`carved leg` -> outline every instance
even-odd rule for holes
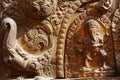
[[[100,49],[100,52],[103,58],[103,68],[106,70],[111,69],[111,68],[108,63],[108,60],[106,52],[102,49]]]
[[[108,63],[107,55],[106,55],[104,56],[103,57],[103,62],[104,60],[103,67],[106,71],[107,70],[111,69],[111,68]]]
[[[90,56],[90,51],[86,56],[86,57],[88,60],[92,60],[92,58]]]
[[[92,57],[91,59],[90,54],[88,54],[87,56],[86,54],[85,66],[81,69],[84,71],[92,72],[91,71],[93,70],[90,68],[89,61],[90,60],[92,60]],[[89,56],[89,59],[88,57]]]

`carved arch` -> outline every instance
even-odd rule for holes
[[[67,15],[66,13],[62,22],[59,34],[58,38],[57,49],[57,53],[56,57],[57,61],[57,65],[56,69],[57,67],[56,76],[58,78],[65,78],[65,74],[64,61],[64,50],[65,46],[64,48],[65,45],[66,33],[68,29],[70,24],[69,21],[71,20],[71,16],[73,16],[73,15],[77,10],[81,4],[79,1],[77,1],[72,5],[72,9],[71,7],[67,12]]]
[[[83,73],[81,76],[81,71],[84,64],[85,66],[85,54],[83,54],[84,49],[83,51],[82,48],[83,44],[82,40],[83,41],[82,39],[86,36],[82,36],[83,35],[85,34],[84,30],[84,26],[83,28],[85,22],[90,19],[96,20],[102,27],[102,29],[104,33],[102,34],[107,35],[109,34],[111,36],[107,36],[109,37],[105,39],[109,40],[107,44],[107,42],[106,42],[104,47],[108,52],[109,58],[111,54],[112,55],[111,60],[114,61],[109,64],[112,66],[113,70],[114,71],[109,73],[111,73],[115,74],[115,69],[116,71],[115,67],[116,65],[112,63],[115,63],[115,57],[114,53],[113,49],[114,50],[113,46],[109,47],[109,45],[112,43],[109,43],[109,41],[111,42],[112,40],[111,35],[112,37],[110,30],[112,28],[105,27],[104,24],[103,25],[101,19],[97,18],[99,19],[94,18],[96,17],[84,15],[84,18],[82,13],[80,14],[79,15],[69,27],[67,33],[66,39],[65,50],[65,55],[64,53],[65,59],[65,73],[66,77],[85,77]],[[79,30],[79,33],[82,35],[80,36],[79,37],[76,33],[78,32]],[[106,76],[112,76],[108,74],[109,72],[103,75]],[[75,39],[75,38],[77,39],[77,43],[74,42],[76,42]],[[111,50],[111,52],[110,52],[107,50]],[[92,76],[91,72],[90,75]],[[77,48],[80,47],[80,49]],[[76,38],[81,38],[79,39]],[[74,45],[75,44],[77,45]]]

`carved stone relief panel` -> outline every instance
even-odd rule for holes
[[[112,21],[110,19],[112,12],[109,13],[108,11],[110,7],[114,4],[116,4],[111,1],[113,0],[108,0],[109,6],[104,5],[102,4],[106,4],[106,2],[102,0],[99,3],[99,1],[94,3],[94,6],[93,4],[91,5],[88,3],[87,5],[81,6],[83,7],[78,9],[78,10],[82,10],[80,14],[75,19],[71,24],[68,29],[66,38],[65,55],[65,59],[66,73],[66,77],[97,77],[114,76],[116,72],[116,61],[115,56],[114,45],[113,40],[114,40],[112,32],[112,24],[111,26]],[[96,5],[96,4],[100,4],[101,5]],[[112,8],[110,9],[114,11],[113,9]],[[90,7],[91,6],[92,6],[91,10]],[[84,6],[84,10],[81,9],[83,9]],[[101,9],[102,11],[102,12],[100,11]],[[89,5],[89,8],[86,7],[88,7]]]
[[[48,0],[30,0],[32,1],[24,0],[20,0],[8,1],[4,0],[0,2],[3,8],[3,11],[1,11],[1,18],[3,18],[1,22],[1,29],[3,33],[3,34],[1,37],[3,42],[0,43],[3,45],[1,49],[1,55],[2,62],[1,61],[1,70],[4,66],[8,67],[9,74],[8,72],[4,72],[7,70],[3,70],[4,74],[1,73],[1,76],[5,77],[16,77],[22,75],[26,77],[42,76],[55,77],[55,62],[50,62],[55,58],[56,39],[55,41],[56,37],[54,35],[54,31],[55,31],[52,24],[51,23],[50,18],[52,18],[48,16],[51,16],[56,8],[57,3],[56,2],[58,1]],[[52,43],[55,42],[55,44]],[[6,64],[2,64],[3,63],[5,63]],[[14,74],[11,73],[15,72],[14,73]],[[55,57],[51,57],[52,56],[53,56]]]
[[[65,56],[67,61],[66,66],[68,72],[66,72],[66,75],[69,77],[97,77],[110,76],[114,76],[116,68],[113,47],[111,35],[109,29],[107,33],[106,34],[105,27],[102,25],[96,20],[92,18],[91,18],[87,20],[82,24],[75,25],[75,21],[72,25],[68,31],[66,46],[66,52]],[[74,32],[71,31],[73,30]],[[76,29],[75,27],[76,25]]]
[[[12,78],[16,78],[20,76],[27,78],[34,78],[36,76],[50,78],[71,78],[94,77],[107,77],[116,76],[117,71],[119,71],[120,63],[119,36],[119,29],[120,21],[119,23],[120,15],[120,1],[118,0],[61,0],[0,0],[0,58],[0,79]]]

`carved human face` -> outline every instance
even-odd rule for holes
[[[101,7],[105,9],[106,10],[108,10],[112,5],[112,1],[114,0],[100,0],[99,5]]]
[[[26,7],[27,7],[26,12],[26,14],[30,16],[30,17],[39,18],[43,18],[47,17],[52,14],[54,9],[55,9],[57,4],[57,0],[31,0],[29,1],[28,2],[28,3]]]

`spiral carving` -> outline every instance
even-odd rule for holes
[[[2,20],[1,25],[3,29],[6,29],[6,33],[4,38],[3,47],[7,49],[15,49],[16,40],[17,30],[17,26],[14,20],[10,18],[6,18]]]

